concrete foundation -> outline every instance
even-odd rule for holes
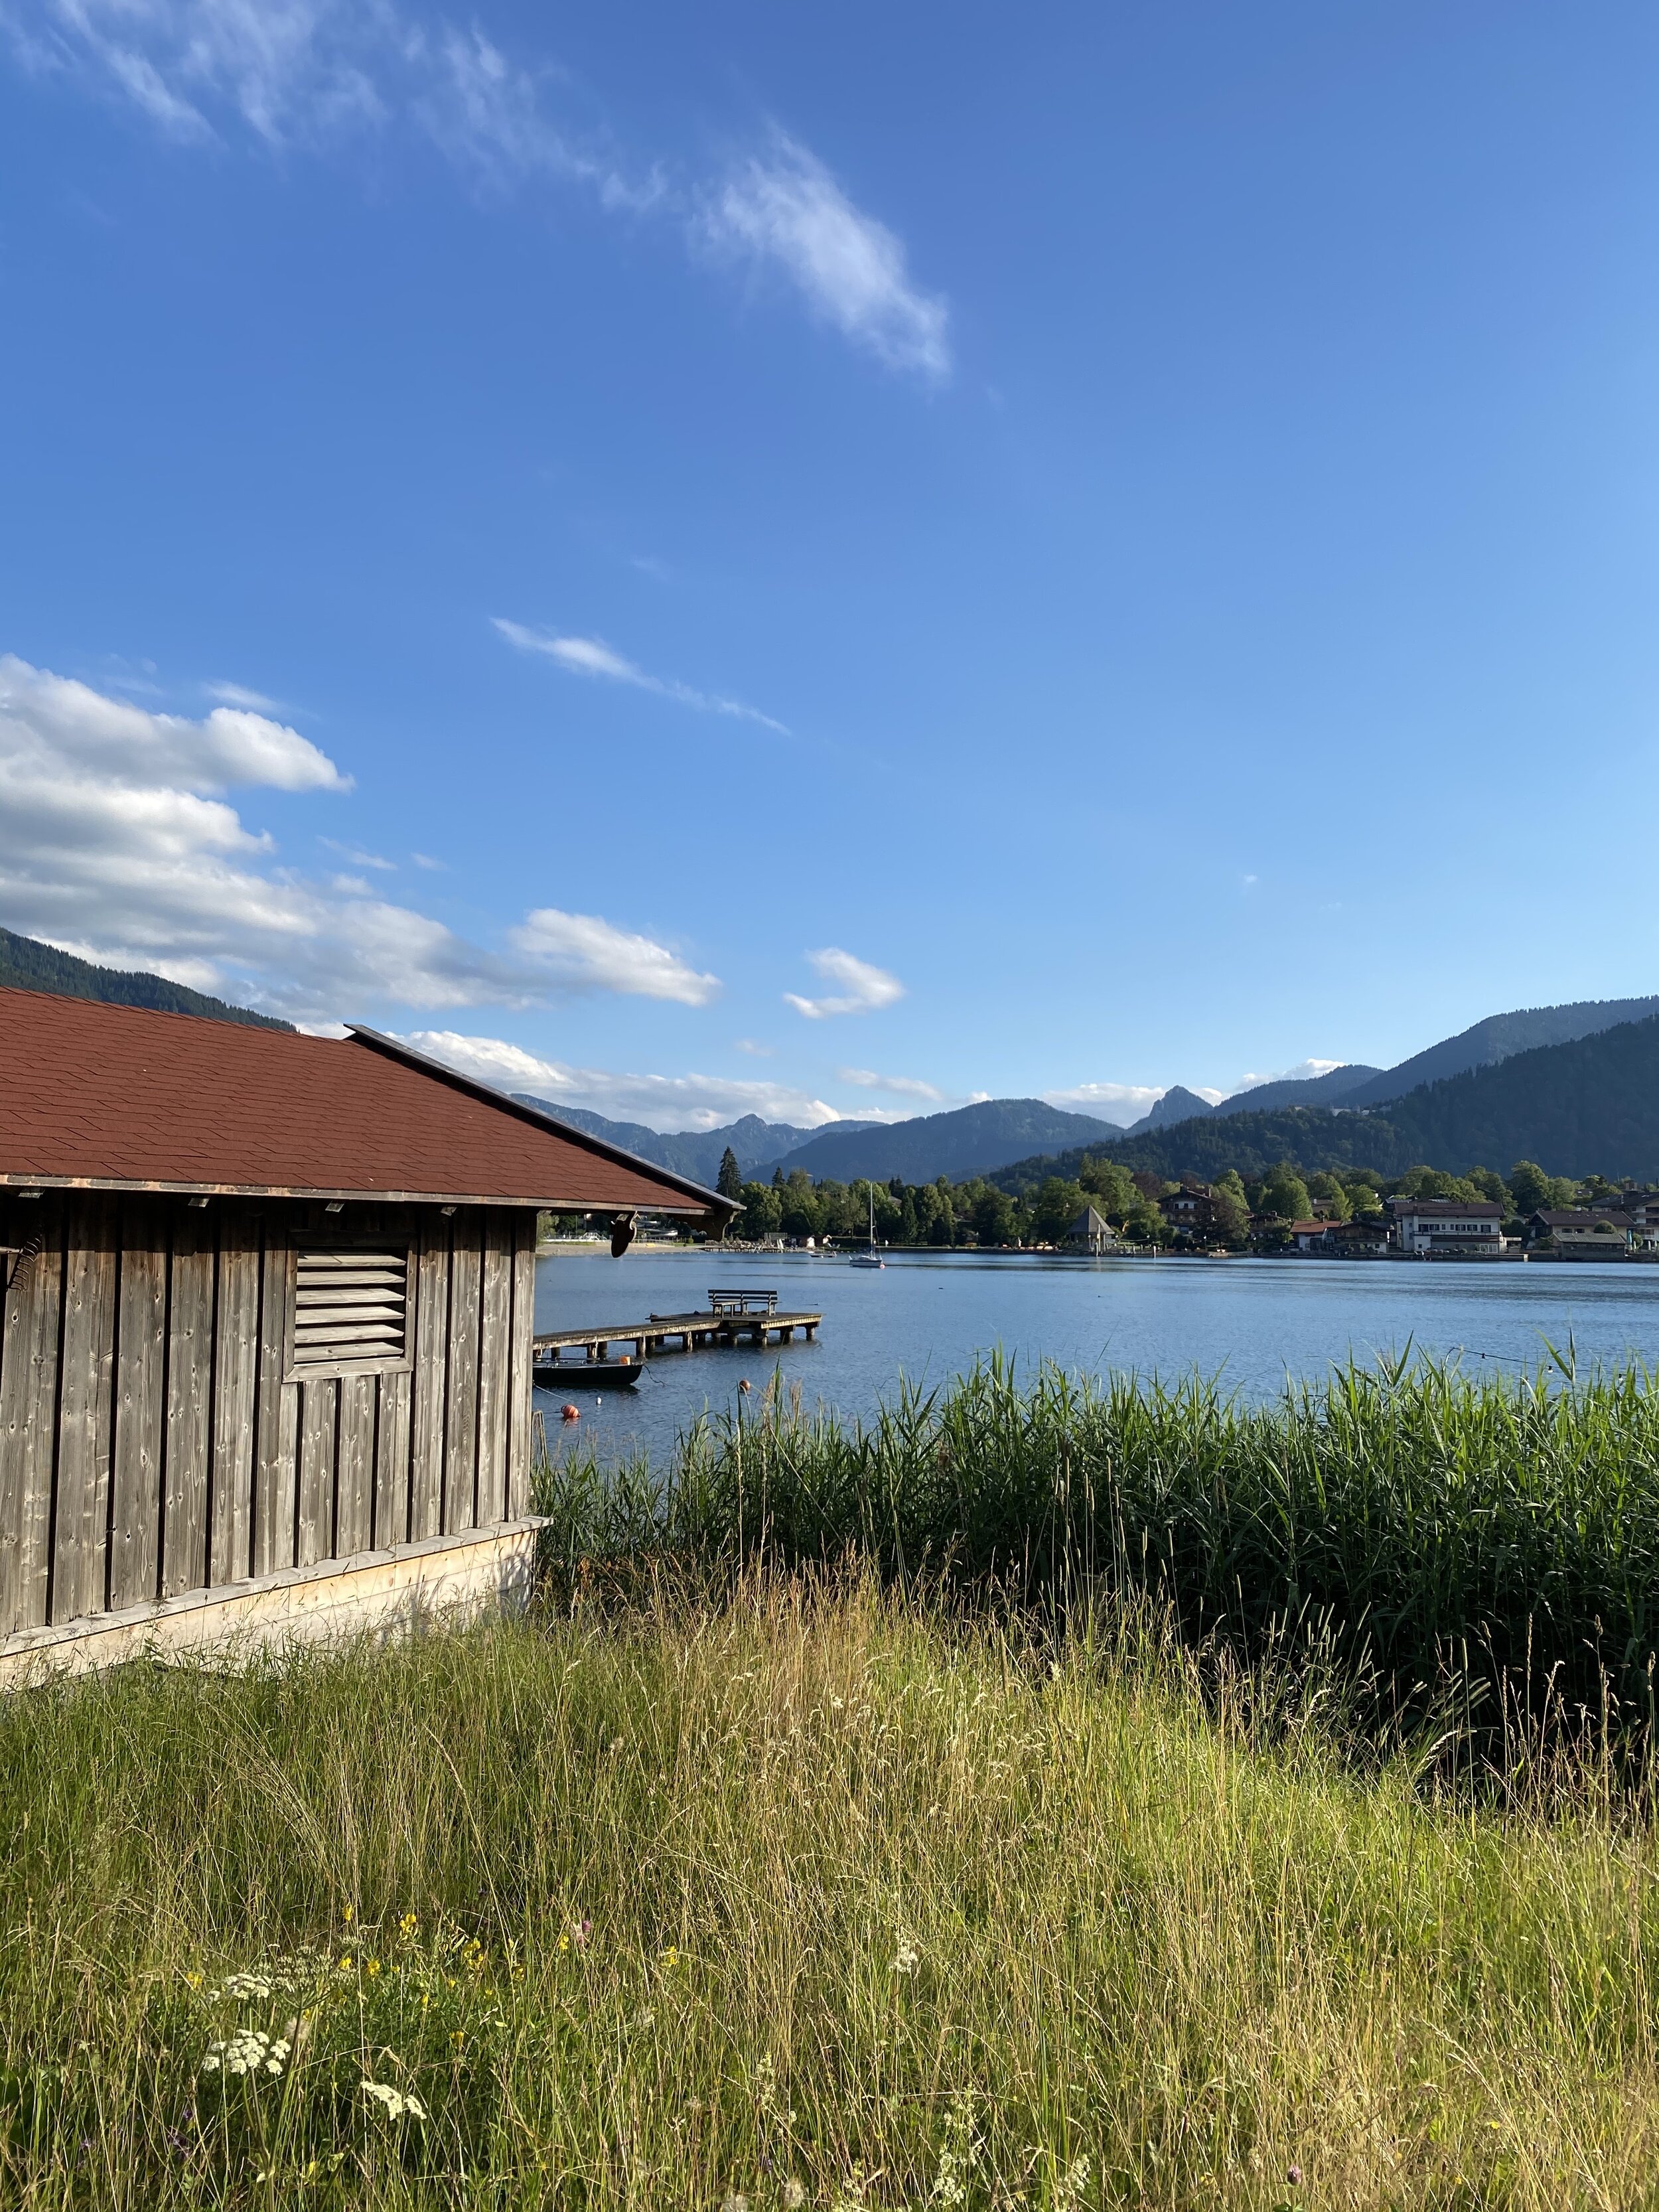
[[[539,1520],[529,1519],[351,1557],[53,1627],[19,1632],[0,1644],[0,1689],[18,1687],[134,1659],[181,1662],[212,1654],[230,1661],[241,1653],[370,1633],[386,1637],[494,1609],[521,1606],[531,1593]]]

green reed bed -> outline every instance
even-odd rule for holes
[[[1455,1679],[1502,1690],[1511,1720],[1540,1725],[1552,1708],[1615,1706],[1626,1722],[1649,1723],[1659,1613],[1659,1395],[1644,1369],[1576,1377],[1558,1365],[1527,1379],[1471,1378],[1452,1365],[1403,1359],[1289,1387],[1274,1404],[1255,1405],[1196,1377],[1172,1385],[1124,1376],[1091,1385],[1046,1368],[1027,1389],[998,1360],[939,1393],[902,1390],[871,1424],[847,1424],[769,1391],[756,1415],[699,1424],[666,1469],[562,1465],[549,1474],[550,1553],[565,1564],[665,1553],[734,1561],[762,1555],[787,1565],[857,1555],[890,1580],[941,1579],[1048,1602],[1104,1592],[1150,1594],[1171,1607],[1189,1635],[1219,1635],[1257,1655],[1300,1640],[1377,1670],[1395,1697]]]
[[[1132,1627],[1036,1642],[864,1579],[760,1571],[738,1577],[718,1600],[674,1595],[221,1672],[132,1668],[0,1702],[0,2203],[20,2207],[726,2207],[726,2212],[1273,2208],[1635,2208],[1659,2195],[1659,1850],[1647,1815],[1581,1773],[1492,1810],[1425,1798],[1404,1756],[1360,1776],[1325,1732],[1316,1697],[1263,1724],[1256,1686]]]

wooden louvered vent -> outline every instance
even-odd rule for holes
[[[292,1369],[295,1375],[353,1369],[398,1367],[407,1364],[408,1252],[302,1248],[297,1255]]]

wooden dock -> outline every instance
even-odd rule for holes
[[[731,1346],[745,1340],[759,1347],[791,1342],[798,1330],[811,1342],[823,1319],[821,1312],[784,1312],[736,1307],[726,1302],[723,1310],[665,1315],[652,1314],[645,1322],[539,1333],[532,1338],[537,1359],[544,1372],[548,1364],[556,1365],[565,1352],[581,1351],[589,1362],[608,1359],[612,1345],[632,1346],[637,1360],[675,1348],[688,1352],[709,1346]]]

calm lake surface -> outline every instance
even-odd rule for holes
[[[781,1308],[823,1311],[819,1340],[761,1352],[750,1346],[653,1358],[635,1391],[536,1393],[555,1441],[564,1398],[583,1410],[574,1433],[609,1459],[641,1449],[665,1461],[678,1433],[702,1408],[729,1409],[744,1376],[759,1393],[779,1365],[808,1403],[866,1416],[903,1375],[928,1387],[945,1383],[999,1346],[1029,1372],[1045,1357],[1075,1373],[1217,1374],[1249,1396],[1273,1396],[1289,1376],[1317,1376],[1352,1352],[1362,1360],[1410,1345],[1439,1355],[1458,1355],[1469,1373],[1528,1370],[1572,1340],[1579,1362],[1659,1361],[1659,1266],[1578,1263],[1430,1263],[1229,1260],[1094,1261],[968,1253],[896,1255],[880,1273],[805,1254],[629,1253],[622,1261],[580,1247],[538,1261],[536,1326],[540,1330],[637,1322],[649,1315],[704,1308],[711,1287],[775,1287]]]

